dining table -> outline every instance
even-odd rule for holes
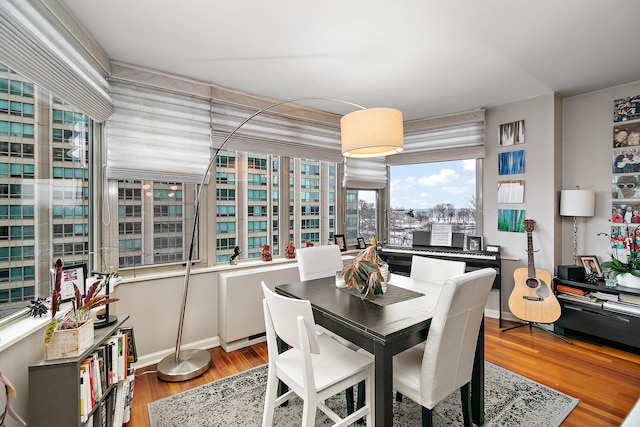
[[[274,287],[277,293],[288,297],[310,301],[316,324],[321,326],[353,343],[374,356],[375,372],[374,425],[388,427],[393,426],[393,356],[426,340],[428,336],[429,328],[442,285],[425,282],[397,274],[391,274],[388,284],[387,292],[373,300],[366,299],[352,287],[340,288],[335,286],[335,276],[278,285]],[[474,363],[471,388],[472,402],[472,415],[474,423],[479,426],[484,425],[484,320],[480,328]]]

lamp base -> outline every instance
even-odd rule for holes
[[[211,356],[208,351],[195,349],[180,351],[177,359],[174,352],[162,359],[158,365],[158,378],[168,382],[176,382],[185,381],[196,377],[202,374],[208,370],[212,363]]]
[[[97,329],[103,328],[111,325],[115,323],[118,319],[116,315],[110,315],[107,319],[106,315],[102,315],[104,316],[98,316],[98,320],[94,322],[94,328]]]

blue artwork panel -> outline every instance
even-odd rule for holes
[[[498,153],[498,171],[499,175],[519,174],[524,172],[524,150],[516,150],[518,151],[513,151],[501,153]]]

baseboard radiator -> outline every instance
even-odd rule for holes
[[[278,285],[299,281],[298,267],[296,263],[288,263],[284,264],[276,264],[263,267],[219,273],[219,328],[220,344],[224,350],[228,352],[266,340],[262,303],[263,295],[260,283],[264,281],[271,289]]]

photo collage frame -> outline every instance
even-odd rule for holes
[[[630,242],[637,240],[640,233],[640,95],[615,100],[613,108],[613,123],[611,136],[612,140],[611,144],[612,150],[611,162],[612,168],[611,187],[612,201],[610,218],[611,222],[610,236],[616,249],[627,250]]]

